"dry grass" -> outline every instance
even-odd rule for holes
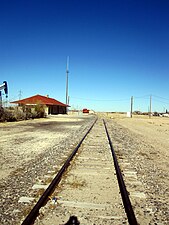
[[[73,189],[82,188],[86,186],[87,184],[85,180],[81,180],[77,177],[75,176],[74,175],[72,179],[68,178],[70,179],[66,181],[67,186],[68,185]]]

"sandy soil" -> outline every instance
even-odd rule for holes
[[[0,142],[0,179],[7,177],[10,173],[16,169],[22,164],[29,160],[33,159],[39,154],[45,151],[46,149],[55,145],[68,136],[71,130],[78,129],[81,125],[79,122],[83,120],[82,118],[78,118],[70,116],[57,116],[43,119],[24,121],[8,123],[0,123],[0,133],[1,137]]]
[[[117,123],[126,128],[133,133],[140,135],[140,138],[145,141],[155,149],[156,149],[154,153],[156,157],[153,157],[153,159],[159,167],[166,171],[166,173],[168,172],[169,168],[169,161],[168,163],[169,157],[169,118],[159,117],[153,117],[149,118],[148,116],[133,116],[133,118],[128,118],[124,116],[124,115],[120,117],[119,115],[115,115],[111,116]],[[153,154],[153,152],[149,154]]]
[[[145,215],[149,212],[149,217],[151,222],[148,224],[169,224],[169,173],[168,175],[169,167],[169,118],[154,117],[150,118],[146,116],[135,116],[132,118],[127,118],[123,116],[115,115],[110,115],[112,126],[111,128],[112,132],[111,136],[114,144],[115,149],[119,157],[123,161],[125,160],[134,170],[140,183],[140,188],[138,184],[137,186],[138,190],[145,194],[146,199],[146,203],[143,204],[143,207]],[[132,198],[133,189],[132,185],[131,180],[127,178],[125,174],[125,167],[122,162],[121,166],[124,172],[124,176],[127,184],[128,190],[130,193]],[[138,216],[137,206],[140,202],[133,200],[133,205],[135,205],[137,214]]]
[[[41,172],[46,170],[46,166],[54,164],[53,157],[56,160],[58,154],[71,146],[74,141],[79,138],[77,132],[80,128],[82,134],[85,123],[83,117],[79,116],[59,116],[39,120],[24,121],[13,123],[0,123],[0,133],[1,137],[0,142],[0,180],[2,184],[2,196],[3,200],[1,208],[4,220],[2,224],[14,224],[11,220],[18,218],[18,210],[20,206],[17,203],[19,194],[15,193],[20,183],[23,187],[22,193],[26,194],[25,188],[28,184],[28,178],[31,184],[36,179],[33,177],[38,177]],[[106,114],[99,115],[107,119],[109,125],[109,129],[113,143],[117,152],[127,160],[136,171],[139,180],[143,185],[142,187],[146,195],[147,207],[144,202],[143,209],[146,206],[150,213],[152,213],[152,224],[163,221],[161,224],[168,224],[169,220],[169,215],[167,215],[167,209],[169,205],[169,177],[168,173],[169,169],[169,118],[152,117],[151,119],[146,116],[133,116],[133,118],[128,118],[123,114]],[[15,186],[13,180],[7,178],[16,171],[17,181]],[[25,165],[25,173],[23,167],[24,176],[21,171],[16,170]],[[40,173],[34,174],[35,168]],[[61,150],[56,154],[57,150],[54,146]],[[62,148],[64,141],[66,146]],[[5,185],[6,181],[8,185],[6,189]],[[12,207],[16,210],[10,211]],[[7,207],[9,204],[9,211]]]
[[[129,118],[125,117],[125,115],[107,114],[100,114],[100,128],[102,123],[103,116],[107,122],[110,135],[124,178],[135,213],[137,220],[140,225],[151,224],[169,224],[169,218],[168,210],[169,204],[169,194],[168,190],[169,184],[168,168],[169,168],[168,158],[169,136],[169,118],[162,118],[154,117],[150,119],[145,116]],[[55,213],[53,208],[46,213],[44,213],[46,216],[44,220],[40,220],[37,224],[53,224],[58,218],[58,206]],[[96,222],[91,215],[88,217],[88,223],[82,222],[82,224],[128,224],[121,221],[119,223],[114,220],[105,222],[101,221],[96,212],[95,211]],[[92,146],[96,148],[96,152],[98,152],[98,148],[95,142],[101,143],[101,136],[103,139],[104,133],[100,134],[95,130],[96,137],[89,137],[92,142]],[[67,216],[72,213],[77,214],[79,219],[82,221],[85,217],[87,219],[88,212],[87,214],[83,208],[80,213],[76,207],[74,207],[74,211],[70,210],[67,214]],[[83,187],[82,192],[77,200],[84,198],[86,200],[91,194],[85,194],[85,188]],[[85,179],[89,184],[95,181],[91,179],[91,174],[85,176]],[[65,193],[69,192],[69,188],[64,186],[65,190],[59,194],[65,199]],[[63,215],[62,221],[65,221],[65,215],[63,205],[61,208],[61,215]],[[76,195],[70,192],[67,199],[74,199]],[[98,185],[95,189],[95,193],[101,193]],[[106,148],[106,144],[102,142],[103,149],[102,156]],[[114,208],[110,213],[111,217],[115,210]],[[117,208],[117,215],[120,215],[120,210]],[[73,192],[78,193],[77,188]],[[108,195],[108,185],[107,188],[106,194]],[[80,177],[84,179],[82,173]],[[107,215],[104,211],[103,216]],[[91,188],[88,192],[92,192]],[[90,149],[88,145],[87,149]]]
[[[0,123],[0,133],[1,137],[0,142],[0,187],[0,224],[4,225],[9,224],[7,225],[21,224],[21,218],[26,216],[29,209],[38,199],[43,192],[33,188],[34,184],[41,184],[42,180],[48,184],[63,163],[66,157],[72,152],[72,148],[82,139],[86,131],[90,127],[92,122],[95,117],[91,116],[85,116],[81,115],[77,116],[69,115],[58,115],[56,116],[51,116],[48,118],[10,123]],[[20,201],[20,198],[25,196],[32,196],[35,202],[27,203]]]

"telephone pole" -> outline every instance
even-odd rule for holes
[[[150,101],[149,114],[149,118],[151,118],[152,105],[152,95],[150,95]]]
[[[68,81],[69,67],[69,55],[67,58],[66,72],[66,106],[68,103]]]
[[[131,98],[131,107],[130,116],[132,119],[133,107],[133,95]]]
[[[2,94],[0,90],[0,107],[2,107]]]
[[[68,106],[70,101],[70,96],[68,96],[68,104],[67,102]]]

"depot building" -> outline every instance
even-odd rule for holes
[[[69,107],[69,106],[55,99],[51,98],[48,97],[50,96],[43,96],[38,94],[38,95],[33,96],[23,99],[11,102],[11,103],[16,104],[18,104],[18,107],[25,108],[27,112],[28,111],[33,111],[36,105],[43,105],[43,106],[45,110],[46,115],[53,114],[66,114],[67,112],[67,107]]]

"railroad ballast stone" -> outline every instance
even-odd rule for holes
[[[121,162],[120,166],[125,170],[126,168],[137,172],[137,182],[139,182],[143,185],[131,183],[129,178],[124,176],[129,191],[136,187],[146,195],[146,199],[141,199],[139,204],[136,200],[132,200],[137,211],[137,205],[142,208],[143,214],[138,210],[137,215],[140,219],[144,215],[150,222],[149,224],[169,224],[169,192],[167,183],[168,179],[168,173],[161,169],[160,163],[155,163],[154,159],[159,157],[159,151],[142,136],[144,135],[136,134],[118,123],[114,118],[107,122],[110,123],[109,129],[112,133],[111,138],[113,142],[113,145],[118,157]],[[31,187],[39,180],[43,180],[43,178],[46,174],[46,169],[52,171],[51,165],[60,165],[60,161],[57,162],[58,155],[62,155],[63,151],[68,150],[70,145],[72,145],[72,140],[75,142],[80,139],[78,136],[78,129],[79,129],[81,134],[89,127],[92,122],[93,118],[92,118],[84,123],[80,123],[82,127],[76,129],[72,129],[66,139],[58,138],[55,143],[58,145],[54,148],[52,147],[45,148],[45,151],[37,156],[33,151],[32,153],[36,158],[26,162],[21,167],[21,165],[6,178],[2,179],[0,183],[0,189],[1,191],[0,196],[1,200],[0,207],[0,222],[2,225],[11,224],[20,224],[20,218],[24,216],[30,208],[30,204],[24,203],[22,205],[17,202],[21,196],[28,196],[32,195],[37,201],[37,192],[33,193]],[[167,162],[162,159],[161,162],[167,169]],[[3,142],[3,133],[0,125],[1,139]],[[65,211],[65,219],[67,214],[68,213],[72,213]],[[9,169],[14,167],[9,165]],[[67,132],[66,128],[63,132]],[[7,159],[3,158],[4,162]],[[141,222],[140,222],[140,224],[146,224]],[[1,151],[3,150],[1,146]]]
[[[102,224],[106,225],[113,224],[128,224],[119,189],[114,166],[113,159],[111,155],[111,152],[104,126],[103,122],[100,118],[85,139],[67,172],[54,192],[52,195],[58,197],[57,205],[51,207],[51,200],[41,209],[41,213],[35,223],[35,225],[41,224],[46,225],[61,224],[65,224],[71,215],[76,215],[81,225],[90,224],[88,225],[97,224]]]
[[[22,219],[26,216],[44,190],[40,190],[39,193],[35,190],[32,190],[32,186],[39,180],[43,180],[44,176],[48,171],[53,169],[52,167],[57,165],[61,165],[60,157],[66,152],[71,152],[72,147],[72,143],[78,143],[83,136],[85,132],[91,125],[95,118],[96,117],[92,116],[87,117],[80,117],[73,119],[71,123],[64,122],[64,118],[62,124],[60,121],[60,126],[56,126],[56,134],[56,140],[51,147],[45,148],[41,153],[36,155],[33,159],[27,161],[22,165],[18,160],[19,167],[15,170],[8,176],[0,180],[0,200],[1,198],[0,207],[0,224],[7,225],[20,224]],[[19,199],[24,196],[25,197],[34,197],[35,201],[32,203],[18,203]],[[66,139],[64,136],[57,139],[57,133],[59,132],[59,128],[63,129],[64,127],[64,132],[68,133]],[[36,131],[31,127],[32,137]],[[37,122],[37,127],[42,124],[38,125],[38,119]],[[51,120],[48,120],[49,125]],[[44,128],[47,129],[47,124]],[[66,125],[69,128],[65,128]],[[44,119],[44,124],[46,121]],[[71,127],[74,125],[74,128]],[[0,137],[3,139],[3,136]],[[46,141],[48,140],[46,137]]]
[[[141,200],[136,198],[131,198],[132,202],[135,206],[136,212],[139,214],[140,212],[138,211],[139,207],[143,209],[144,214],[138,216],[140,217],[140,224],[143,224],[141,220],[142,217],[146,218],[146,216],[150,220],[148,224],[169,224],[169,192],[167,183],[168,179],[168,174],[164,173],[153,160],[154,155],[157,155],[154,157],[158,157],[157,150],[151,144],[147,143],[143,136],[134,133],[129,130],[121,125],[119,125],[117,121],[113,120],[109,120],[109,130],[111,130],[111,137],[117,157],[122,160],[119,160],[121,168],[123,168],[123,161],[128,162],[133,170],[137,172],[137,178],[142,184],[137,187],[140,191],[144,191],[146,198]],[[127,177],[124,176],[129,191],[133,189],[131,187],[132,183],[130,179],[127,182]]]

